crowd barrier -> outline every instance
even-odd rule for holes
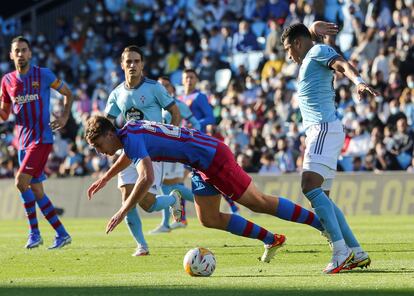
[[[399,173],[389,173],[380,174],[364,173],[339,173],[333,185],[330,196],[343,211],[347,215],[414,215],[414,175],[403,172]],[[48,179],[44,184],[46,192],[56,206],[63,208],[65,217],[111,217],[120,206],[120,194],[116,186],[116,178],[112,181],[89,202],[85,193],[89,185],[95,180],[91,177],[74,177],[72,178],[56,178]],[[308,202],[301,192],[300,185],[300,175],[294,174],[275,176],[260,176],[252,174],[255,184],[268,194],[286,197],[303,206],[310,207]],[[20,219],[24,217],[24,211],[13,179],[2,179],[0,183],[0,220],[9,219]],[[189,215],[194,215],[194,208],[190,202],[187,207]],[[223,210],[228,211],[226,203],[222,202]]]

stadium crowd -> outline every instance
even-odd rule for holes
[[[284,27],[296,22],[309,25],[317,19],[338,23],[340,31],[337,35],[323,40],[333,47],[359,69],[364,80],[375,87],[382,95],[358,100],[352,82],[336,74],[334,83],[338,113],[348,134],[337,168],[343,171],[369,171],[404,170],[414,172],[413,146],[414,106],[414,0],[388,0],[302,0],[297,1],[279,0],[105,0],[86,3],[80,13],[72,19],[59,18],[57,22],[58,38],[52,42],[42,31],[34,36],[28,31],[22,34],[32,42],[33,63],[49,68],[70,85],[75,97],[71,116],[66,127],[55,135],[54,150],[48,161],[46,171],[48,175],[67,176],[97,175],[110,164],[110,160],[90,149],[83,138],[85,120],[92,114],[103,112],[110,91],[123,80],[123,74],[119,66],[119,56],[125,46],[135,44],[145,50],[146,76],[153,79],[168,75],[176,88],[177,96],[182,94],[181,75],[184,68],[195,68],[199,77],[199,89],[206,94],[213,109],[217,124],[209,128],[208,133],[223,139],[237,156],[238,163],[249,173],[274,174],[297,172],[301,165],[305,142],[296,89],[297,65],[287,59],[280,38]],[[0,124],[0,178],[12,178],[18,166],[16,148],[13,140],[14,118]],[[9,48],[3,47],[1,52],[0,75],[13,70],[8,58]],[[54,92],[52,101],[53,115],[58,116],[62,111],[62,100]]]

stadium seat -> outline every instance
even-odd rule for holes
[[[230,81],[232,74],[231,70],[229,69],[220,69],[215,72],[215,76],[216,90],[217,92],[221,92],[225,90],[227,87]]]
[[[263,52],[261,51],[253,51],[248,53],[248,68],[249,72],[251,72],[255,71],[258,67],[263,58]]]

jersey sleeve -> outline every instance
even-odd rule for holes
[[[109,96],[105,109],[105,113],[115,118],[122,112],[120,108],[118,107],[117,103],[117,99],[116,92],[114,91],[112,91]]]
[[[203,131],[205,131],[205,127],[210,124],[215,124],[215,119],[212,108],[209,104],[207,98],[204,94],[199,94],[196,100],[197,104],[197,107],[203,116],[199,118],[198,119],[200,123],[202,132]]]
[[[310,50],[312,50],[310,58],[313,60],[326,67],[329,67],[332,61],[338,57],[340,56],[333,48],[327,45],[316,45]]]
[[[144,143],[144,139],[142,138],[142,134],[128,134],[125,142],[124,143],[124,150],[126,154],[134,163],[136,165],[140,159],[147,157],[149,155]]]
[[[1,81],[0,97],[0,101],[5,103],[10,104],[12,103],[11,99],[6,87],[6,80],[5,75]]]
[[[168,109],[170,106],[175,104],[175,100],[170,96],[165,88],[160,83],[156,83],[155,85],[154,83],[154,90],[155,96],[159,103],[163,109]]]
[[[63,87],[63,81],[57,78],[53,72],[50,69],[46,68],[41,68],[43,78],[46,84],[47,85],[54,89],[58,91]]]

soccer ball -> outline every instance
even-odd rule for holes
[[[210,276],[214,272],[216,265],[216,260],[214,254],[210,250],[201,247],[197,247],[188,251],[184,258],[183,264],[185,272],[192,276]]]

